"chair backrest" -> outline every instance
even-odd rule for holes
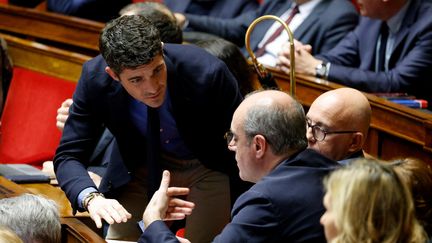
[[[41,162],[52,159],[55,150],[58,144],[61,134],[56,128],[55,124],[56,112],[62,101],[71,97],[75,88],[75,83],[63,80],[27,69],[14,66],[13,77],[5,105],[1,121],[0,156],[0,162],[5,163],[20,163],[31,164],[39,166]]]
[[[72,96],[80,73],[81,65],[91,57],[65,51],[13,37],[6,36],[10,55],[14,64],[13,76],[1,119],[0,136],[0,163],[22,163],[40,166],[45,160],[52,160],[61,135],[55,125],[57,110],[63,100]]]

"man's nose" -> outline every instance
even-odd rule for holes
[[[308,141],[311,142],[316,142],[316,141],[313,135],[312,130],[310,127],[307,127],[307,129],[306,136]]]

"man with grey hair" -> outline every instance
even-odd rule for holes
[[[307,148],[305,115],[302,106],[290,96],[282,91],[270,90],[253,93],[248,96],[239,106],[235,112],[231,124],[231,128],[227,135],[228,148],[235,152],[241,180],[257,183],[238,198],[232,211],[232,220],[212,242],[325,242],[324,232],[319,220],[324,211],[322,203],[323,193],[322,178],[339,165],[336,162],[325,157],[313,150]],[[174,197],[181,194],[180,188],[169,187],[170,175],[169,171],[164,171],[162,180],[159,190],[154,195],[144,212],[143,219],[146,228],[139,242],[176,242],[177,240],[162,221],[163,219],[189,215],[192,211],[194,204]]]
[[[4,225],[14,231],[24,242],[59,243],[61,239],[61,226],[60,219],[57,207],[54,201],[45,198],[41,196],[30,194],[24,194],[19,196],[10,198],[5,198],[0,200],[0,225]]]

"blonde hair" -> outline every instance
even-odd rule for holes
[[[23,243],[23,241],[19,238],[17,234],[9,228],[5,226],[0,225],[0,243]]]
[[[361,159],[348,166],[335,171],[327,178],[323,181],[330,198],[330,206],[335,218],[335,225],[339,233],[331,243],[337,243],[342,242],[346,243],[355,242],[381,243],[410,242],[425,242],[427,237],[422,227],[415,217],[414,208],[409,189],[401,180],[389,165],[372,160]]]

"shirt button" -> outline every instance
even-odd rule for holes
[[[171,140],[166,140],[165,142],[167,145],[170,141]]]
[[[163,132],[163,130],[164,129],[160,128],[160,132]]]

